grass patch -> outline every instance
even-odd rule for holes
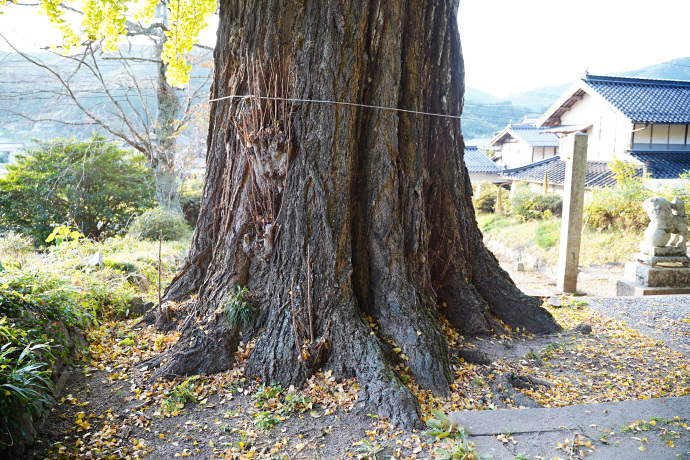
[[[484,214],[477,217],[478,224],[484,233],[485,238],[502,243],[510,247],[523,248],[553,264],[558,263],[560,231],[561,219],[522,222],[516,218],[506,217],[499,217],[489,214]],[[623,262],[631,260],[643,238],[642,231],[636,230],[623,231],[618,229],[596,230],[587,228],[582,232],[580,261],[581,265],[601,264],[615,262]]]

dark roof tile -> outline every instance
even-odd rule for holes
[[[690,152],[647,151],[641,152],[629,151],[628,153],[646,165],[646,168],[652,179],[677,179],[681,173],[690,170]]]
[[[465,146],[464,161],[469,173],[497,173],[501,171],[501,168],[499,167],[480,150],[474,146]]]
[[[633,122],[674,123],[690,123],[690,81],[648,79],[604,76],[586,75],[582,81]]]
[[[548,178],[549,184],[556,185],[563,185],[565,181],[565,172],[566,162],[561,160],[559,155],[548,159],[518,168],[504,170],[500,176],[509,179],[517,181],[538,182],[543,182],[544,174],[548,174]],[[585,183],[585,187],[603,187],[616,185],[616,181],[608,167],[608,163],[601,161],[588,161],[586,170]],[[638,168],[637,175],[642,176],[642,168]]]

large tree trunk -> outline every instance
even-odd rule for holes
[[[213,98],[240,95],[278,96],[398,108],[394,110],[319,102],[298,102],[293,106],[254,98],[218,100],[212,107],[206,180],[200,216],[187,260],[167,290],[165,299],[180,301],[197,292],[193,317],[187,317],[179,343],[154,376],[218,372],[230,366],[238,331],[219,311],[236,285],[247,286],[255,296],[256,322],[248,333],[259,335],[245,372],[269,382],[300,385],[319,366],[342,378],[356,376],[361,383],[360,405],[409,427],[419,422],[419,403],[397,376],[382,341],[394,342],[407,356],[410,373],[420,386],[447,395],[452,378],[447,345],[441,326],[441,314],[463,334],[486,334],[503,330],[502,322],[543,334],[560,328],[538,302],[519,291],[483,244],[472,207],[470,182],[464,163],[459,119],[406,112],[419,111],[457,116],[461,113],[464,87],[461,51],[456,19],[457,0],[351,1],[221,0]],[[379,335],[373,334],[365,315],[379,323]],[[306,353],[300,358],[297,336]],[[298,325],[293,321],[293,301]]]

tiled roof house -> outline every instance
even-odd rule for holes
[[[519,167],[552,157],[558,154],[559,139],[556,134],[544,132],[545,129],[535,127],[533,123],[525,122],[518,124],[510,124],[494,136],[488,145],[497,149],[497,164],[510,168]]]
[[[492,182],[505,182],[499,176],[501,168],[495,164],[492,160],[487,157],[482,150],[475,146],[470,145],[466,145],[464,153],[464,161],[469,173],[471,182],[473,183],[485,181]]]
[[[588,161],[599,161],[608,162],[614,159],[631,160],[637,163],[654,179],[677,179],[680,173],[690,169],[690,81],[663,80],[591,75],[587,74],[574,85],[537,120],[536,127],[554,132],[571,132],[582,131],[588,134]]]
[[[546,174],[548,178],[548,183],[552,189],[562,190],[565,182],[566,163],[559,155],[545,160],[521,167],[509,169],[502,171],[501,176],[504,180],[537,183],[542,184],[544,180]],[[608,167],[608,161],[587,161],[585,179],[585,188],[587,189],[607,187],[616,185],[616,180]],[[641,177],[643,173],[643,168],[639,167],[636,176]]]

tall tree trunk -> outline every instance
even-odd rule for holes
[[[356,376],[362,385],[358,404],[409,427],[419,423],[419,403],[394,371],[382,341],[394,342],[407,356],[411,375],[420,386],[447,395],[452,378],[446,341],[441,328],[441,315],[463,334],[485,334],[504,330],[501,322],[544,334],[560,328],[538,302],[519,291],[482,242],[471,201],[471,187],[464,161],[459,119],[401,111],[419,111],[458,116],[462,109],[464,78],[457,22],[457,0],[350,1],[222,0],[212,98],[240,95],[296,97],[304,100],[345,101],[362,106],[302,101],[292,106],[254,98],[219,100],[212,105],[206,179],[199,220],[186,262],[167,290],[165,299],[180,301],[197,292],[195,315],[186,319],[181,339],[154,376],[218,372],[230,366],[239,331],[221,312],[236,284],[249,287],[258,311],[254,327],[246,333],[259,335],[245,372],[266,381],[300,385],[317,368],[332,369],[338,378]],[[365,314],[379,324],[379,335],[373,334]]]
[[[175,133],[181,106],[178,96],[174,87],[168,84],[165,74],[167,66],[161,61],[158,65],[157,80],[156,134],[155,143],[156,143],[151,164],[153,170],[156,190],[156,198],[160,207],[176,212],[181,213],[179,198],[179,185],[178,180],[179,174],[175,166],[176,140]],[[156,56],[160,56],[166,39],[163,31],[157,31],[160,38],[155,49]]]

